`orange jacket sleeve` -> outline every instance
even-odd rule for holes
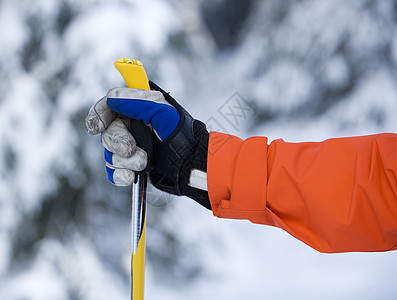
[[[322,252],[385,251],[397,249],[397,135],[392,133],[357,137],[330,139],[323,142],[289,143],[279,140],[273,141],[269,146],[265,137],[253,137],[245,140],[229,135],[216,132],[210,132],[208,160],[208,188],[212,209],[215,216],[223,218],[247,219],[255,223],[270,225],[281,228],[308,245]]]

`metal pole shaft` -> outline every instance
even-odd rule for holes
[[[143,227],[143,223],[145,215],[144,208],[145,206],[146,196],[147,174],[138,174],[136,183],[133,184],[132,193],[132,250],[132,254],[135,254],[137,250]]]
[[[145,235],[146,209],[146,198],[147,174],[137,174],[137,179],[132,188],[132,211],[131,248],[131,300],[141,300],[144,296],[144,274],[146,233]],[[140,249],[138,252],[138,246]]]

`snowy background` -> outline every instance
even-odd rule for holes
[[[113,61],[120,57],[136,58],[143,62],[151,79],[172,93],[195,117],[243,138],[254,135],[265,135],[271,139],[282,138],[288,141],[315,141],[333,137],[396,131],[397,106],[397,1],[345,0],[232,0],[145,0],[88,0],[0,0],[0,300],[74,300],[129,299],[130,211],[130,189],[116,188],[106,182],[99,137],[88,136],[84,128],[84,117],[89,107],[112,87],[124,85],[121,77],[113,67]],[[148,210],[146,299],[397,299],[397,252],[364,254],[320,254],[278,229],[252,224],[247,221],[220,220],[188,198],[167,198],[168,205],[153,204]],[[236,91],[256,113],[233,127],[223,110]]]

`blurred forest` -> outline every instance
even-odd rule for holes
[[[130,188],[115,188],[106,181],[100,138],[89,136],[84,129],[84,119],[89,107],[113,87],[124,84],[112,63],[119,57],[135,58],[143,62],[150,78],[168,91],[197,118],[243,138],[254,135],[266,135],[269,139],[282,138],[291,141],[320,140],[332,137],[395,131],[397,107],[397,2],[393,0],[372,1],[312,0],[228,0],[146,0],[85,1],[67,0],[0,0],[0,113],[0,300],[86,299],[129,299]],[[167,196],[151,188],[152,201],[148,212],[146,293],[149,299],[239,299],[244,296],[249,299],[394,299],[397,292],[393,279],[397,265],[396,254],[347,254],[330,257],[316,252],[280,231],[239,221],[218,220],[191,200]],[[236,127],[226,120],[221,108],[235,92],[254,110],[252,117],[245,119]]]

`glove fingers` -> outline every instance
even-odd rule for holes
[[[131,170],[127,169],[124,169],[116,168],[106,163],[106,165],[105,165],[108,181],[117,186],[127,186],[132,185],[135,179],[135,172]]]
[[[147,125],[151,125],[156,132],[158,137],[162,140],[164,140],[169,137],[176,128],[180,120],[180,116],[177,110],[170,104],[166,101],[162,93],[157,91],[150,91],[127,88],[117,88],[109,91],[107,95],[107,105],[113,110],[121,114],[131,118],[143,121]]]
[[[136,150],[131,157],[123,157],[114,153],[110,152],[109,150],[105,148],[104,155],[105,161],[114,168],[118,168],[127,169],[135,171],[141,171],[145,169],[147,164],[147,154],[145,151],[138,147],[136,147]]]
[[[131,157],[136,150],[136,144],[135,140],[121,119],[117,117],[108,127],[102,134],[102,145],[111,152],[123,157]]]
[[[106,96],[107,98],[120,99],[130,99],[145,100],[161,104],[166,104],[172,106],[172,105],[167,102],[161,92],[157,91],[150,90],[146,90],[131,88],[127,88],[123,87],[125,88],[114,88],[110,90],[109,91]]]
[[[86,117],[85,121],[85,125],[87,130],[89,134],[95,135],[100,133],[104,131],[113,121],[116,117],[116,113],[109,108],[106,102],[106,97],[101,98],[96,104],[91,107]]]

